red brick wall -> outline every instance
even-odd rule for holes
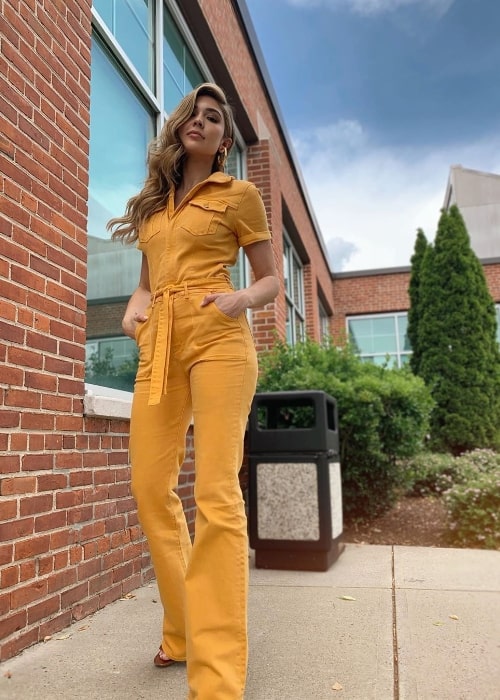
[[[87,337],[90,339],[124,334],[121,325],[127,302],[116,302],[100,304],[92,304],[87,307]]]
[[[91,0],[31,2],[1,2],[0,92],[4,117],[0,127],[0,239],[0,503],[0,612],[2,636],[0,658],[5,659],[131,590],[153,574],[129,489],[128,422],[90,419],[83,416],[86,291],[86,231],[88,175]],[[181,487],[189,495],[189,483]]]
[[[261,192],[266,209],[273,240],[273,248],[276,266],[281,283],[279,296],[275,301],[264,308],[252,312],[252,329],[257,349],[264,350],[273,346],[276,332],[284,338],[286,318],[282,307],[284,306],[283,267],[282,263],[283,255],[282,220],[281,192],[277,186],[275,173],[276,165],[271,153],[270,142],[267,138],[248,148],[247,157],[247,177],[254,182]]]
[[[248,176],[263,192],[265,202],[271,212],[271,225],[278,269],[283,280],[282,210],[285,205],[293,221],[296,230],[307,252],[307,257],[302,263],[310,265],[306,275],[307,331],[314,339],[319,340],[319,312],[317,302],[317,287],[321,288],[329,305],[333,307],[330,269],[319,244],[298,182],[297,175],[286,150],[272,108],[265,95],[251,54],[246,42],[242,41],[240,26],[234,9],[230,0],[200,0],[203,11],[213,29],[213,35],[224,57],[224,61],[234,81],[237,90],[261,141],[250,149],[248,155]],[[283,286],[272,309],[273,315],[264,312],[256,313],[257,345],[259,349],[267,348],[272,337],[269,333],[270,326],[274,326],[280,336],[284,338],[286,309]],[[258,325],[264,313],[264,329]]]
[[[498,263],[486,264],[483,266],[489,290],[492,296],[495,303],[500,303],[500,262],[496,262]]]
[[[2,621],[1,660],[8,657],[116,599],[153,575],[145,541],[141,532],[129,486],[128,421],[84,417],[84,370],[90,70],[91,0],[0,0],[0,97],[4,119],[0,125],[0,338],[0,617]],[[271,224],[278,270],[282,273],[282,217],[285,206],[306,251],[304,255],[308,333],[317,338],[317,291],[319,287],[340,320],[345,314],[387,310],[388,298],[399,309],[402,305],[404,277],[383,276],[335,280],[332,288],[330,275],[277,127],[229,0],[202,0],[202,5],[260,139],[248,149],[248,176],[261,188]],[[283,336],[286,323],[283,288],[277,301],[255,315],[254,330],[259,348],[269,346],[274,328]],[[191,527],[194,520],[192,435],[178,489]],[[491,284],[500,286],[498,269],[490,269]],[[242,487],[246,485],[246,470],[242,472]]]
[[[0,130],[1,199],[0,296],[0,465],[0,615],[3,623],[0,656],[3,660],[117,598],[154,575],[129,489],[128,422],[83,416],[89,127],[91,1],[0,0],[0,92],[4,118]],[[202,3],[256,129],[264,122],[267,131],[248,151],[248,176],[261,188],[269,216],[278,268],[282,276],[282,202],[286,205],[310,248],[311,290],[320,276],[323,287],[329,274],[273,118],[229,1]],[[283,336],[285,320],[283,290],[278,301],[255,315],[254,330],[259,347],[271,345],[274,327]],[[192,435],[179,486],[191,530],[194,520]],[[96,333],[99,326],[90,309],[90,324]],[[246,469],[242,470],[242,488],[246,485]]]
[[[388,272],[384,274],[367,272],[363,274],[358,273],[352,275],[333,275],[333,286],[334,309],[332,331],[334,338],[342,339],[345,334],[345,316],[408,310],[409,305],[408,288],[410,272],[408,271]]]
[[[367,271],[360,273],[333,275],[333,287],[334,309],[332,331],[334,338],[342,339],[345,335],[345,318],[350,315],[375,314],[389,312],[406,311],[409,307],[408,287],[410,276],[410,269],[402,270],[388,270],[384,273]],[[500,263],[491,263],[483,266],[488,287],[495,303],[500,303]]]

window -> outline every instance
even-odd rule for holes
[[[235,289],[241,289],[245,287],[249,284],[250,276],[248,260],[241,248],[237,261],[230,271],[232,283]],[[232,175],[236,178],[241,179],[244,177],[243,156],[242,150],[236,142],[230,152],[226,164],[225,169],[228,174]]]
[[[347,329],[350,341],[362,359],[376,364],[400,367],[408,361],[412,350],[406,333],[407,329],[407,313],[396,313],[394,314],[353,317],[347,318]]]
[[[135,289],[139,277],[140,265],[140,255],[134,247],[112,242],[105,226],[110,217],[123,214],[127,200],[141,188],[145,174],[145,155],[148,143],[154,134],[154,118],[137,93],[118,69],[99,41],[94,38],[92,50],[89,192],[88,215],[88,300],[126,297]]]
[[[330,337],[330,330],[329,317],[327,312],[321,301],[319,301],[319,322],[320,338],[321,342],[327,342]]]
[[[152,0],[94,0],[93,5],[125,54],[150,89],[155,90],[154,71],[154,35],[153,4]]]
[[[184,96],[200,83],[205,82],[203,75],[196,64],[192,54],[177,27],[170,12],[165,7],[164,12],[163,45],[163,69],[164,91],[164,107],[167,113],[170,113]]]
[[[146,172],[145,165],[148,144],[160,128],[167,113],[196,85],[211,78],[201,56],[186,36],[190,34],[173,2],[163,3],[158,0],[94,0],[91,88],[90,151],[88,220],[88,294],[86,380],[99,385],[132,390],[137,354],[135,343],[121,333],[121,319],[127,302],[139,279],[141,256],[135,247],[111,241],[106,225],[110,218],[123,214],[128,199],[141,189]],[[237,177],[244,177],[244,152],[235,143],[225,170]],[[237,289],[247,285],[248,266],[243,251],[230,274]],[[163,35],[163,41],[155,42],[155,37]]]
[[[87,373],[86,378],[89,383],[106,386],[117,389],[130,391],[134,381],[138,360],[138,350],[134,341],[127,337],[114,337],[110,338],[103,338],[86,342],[86,363]]]
[[[287,342],[292,345],[305,339],[304,305],[303,272],[302,264],[285,230],[284,232],[284,240],[283,263],[285,287],[285,294],[287,307],[286,324],[286,334]]]

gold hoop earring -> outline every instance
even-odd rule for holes
[[[223,146],[222,150],[219,150],[218,157],[218,162],[220,169],[224,169],[226,163],[227,157],[227,148]]]

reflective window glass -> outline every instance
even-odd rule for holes
[[[291,292],[290,280],[289,261],[289,250],[288,246],[284,243],[283,263],[284,285],[285,291],[289,296]]]
[[[291,345],[294,343],[293,326],[292,319],[293,309],[287,301],[286,314],[286,337],[287,343]]]
[[[195,87],[205,81],[201,72],[198,67],[192,54],[177,27],[169,11],[165,7],[164,12],[163,59],[164,99],[164,107],[167,113],[172,112],[183,97]]]
[[[396,320],[398,328],[399,343],[399,347],[401,351],[411,351],[411,345],[407,333],[408,319],[406,314],[404,315],[400,315],[396,317]]]
[[[394,352],[396,345],[395,325],[393,317],[369,318],[353,320],[349,320],[349,332],[359,352],[363,354],[384,353]]]
[[[86,344],[86,380],[89,383],[132,392],[138,363],[138,349],[135,342],[131,338],[125,337],[116,337],[114,338],[102,338],[94,340],[88,340]]]
[[[349,339],[355,350],[363,360],[388,367],[401,366],[408,361],[408,357],[411,353],[411,349],[406,332],[407,328],[407,314],[402,312],[397,314],[387,314],[376,316],[347,318],[347,327]]]
[[[319,303],[319,315],[320,337],[321,341],[326,341],[330,338],[329,317],[326,310],[320,300]]]
[[[243,250],[240,250],[236,263],[230,270],[231,280],[235,289],[240,289],[246,287],[248,282],[246,259]],[[226,162],[225,171],[236,178],[242,179],[243,175],[243,157],[241,149],[236,143],[230,152]]]
[[[228,156],[225,169],[227,173],[233,176],[238,179],[243,179],[243,156],[242,151],[238,144],[234,144]]]
[[[283,268],[287,309],[286,334],[288,343],[293,344],[299,342],[305,338],[304,308],[303,277],[303,268],[299,258],[285,231],[284,233]]]
[[[136,288],[140,266],[140,255],[134,247],[111,242],[105,223],[112,217],[123,215],[128,199],[139,191],[144,181],[147,145],[154,133],[154,121],[144,105],[96,40],[93,41],[92,52],[90,146],[88,236],[88,299],[126,297]]]
[[[154,32],[153,7],[154,3],[150,0],[94,0],[93,5],[135,68],[149,87],[154,91]]]

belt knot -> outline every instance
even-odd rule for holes
[[[200,280],[186,281],[179,284],[169,284],[151,293],[151,301],[152,307],[161,302],[158,321],[158,328],[153,355],[150,392],[148,405],[156,405],[160,403],[161,398],[167,391],[167,381],[171,344],[173,317],[173,301],[176,294],[183,293],[187,297],[190,291],[208,291],[212,290],[231,291],[232,288],[228,280],[219,278],[209,278]]]

